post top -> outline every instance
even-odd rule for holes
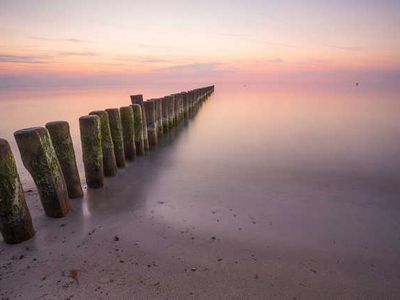
[[[142,94],[138,94],[136,95],[132,95],[130,96],[131,100],[132,103],[135,104],[142,104],[143,102],[143,96]]]
[[[46,125],[44,126],[48,127],[64,125],[69,125],[67,121],[62,121],[63,120],[59,121],[53,121],[46,123]]]
[[[99,119],[99,116],[94,114],[92,115],[88,115],[82,116],[78,119],[81,120],[92,120]]]
[[[115,112],[120,110],[117,108],[107,108],[106,111],[109,112]]]
[[[15,138],[17,136],[30,135],[34,133],[42,133],[46,132],[46,129],[43,127],[29,127],[31,128],[26,128],[15,131],[14,134]]]
[[[108,111],[102,110],[95,110],[97,111],[93,111],[88,114],[91,115],[97,115],[101,117],[102,116],[108,115],[107,112]]]

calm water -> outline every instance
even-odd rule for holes
[[[168,197],[172,197],[176,189],[194,182],[196,191],[202,194],[209,194],[209,200],[203,204],[210,207],[209,201],[225,201],[234,197],[242,204],[247,202],[251,208],[268,199],[275,201],[293,201],[298,205],[305,205],[312,198],[331,206],[338,201],[346,204],[378,206],[389,214],[397,214],[400,207],[398,197],[400,190],[400,100],[397,92],[366,91],[361,87],[349,87],[345,89],[285,88],[284,87],[240,86],[218,86],[212,98],[172,145],[165,148],[174,172],[160,170],[156,165],[159,181],[168,180],[168,190],[158,189]],[[32,180],[21,164],[19,155],[12,133],[18,129],[34,126],[43,126],[47,121],[65,120],[70,123],[78,164],[83,177],[83,169],[80,147],[78,118],[92,110],[129,105],[132,88],[118,88],[105,89],[2,92],[0,100],[0,135],[11,142],[22,178],[28,187],[32,185]],[[179,90],[179,87],[141,89],[147,98],[159,96]]]
[[[207,167],[226,176],[224,166],[232,168],[237,172],[251,172],[254,180],[266,176],[271,180],[293,180],[298,183],[311,178],[319,182],[348,184],[353,179],[359,185],[366,184],[365,188],[390,190],[396,187],[400,172],[400,125],[398,121],[400,114],[400,105],[399,92],[365,91],[361,87],[348,88],[344,91],[332,88],[316,90],[311,88],[295,89],[256,86],[220,86],[211,100],[192,124],[189,135],[191,139],[185,141],[185,147],[195,163],[203,164],[203,158],[207,161]],[[13,136],[14,131],[25,127],[42,126],[48,121],[65,120],[69,122],[78,158],[78,163],[82,169],[79,133],[78,118],[92,110],[129,105],[129,94],[137,92],[130,88],[92,89],[33,91],[0,91],[0,136],[7,139],[12,145],[23,179],[29,181],[29,176],[21,165],[18,152]],[[179,87],[160,88],[141,89],[147,98],[155,97],[179,90]]]
[[[168,136],[157,150],[131,164],[115,178],[109,179],[105,190],[88,191],[81,207],[84,217],[89,219],[100,214],[103,222],[109,214],[125,214],[127,210],[140,211],[163,225],[185,232],[195,230],[197,234],[221,236],[235,245],[258,245],[261,252],[269,255],[264,261],[286,259],[285,267],[275,262],[275,268],[296,273],[306,263],[315,262],[318,268],[326,270],[325,278],[341,278],[348,288],[380,289],[382,282],[390,295],[398,291],[400,276],[400,103],[399,92],[365,91],[362,86],[344,89],[276,88],[247,85],[249,86],[217,86],[214,95],[203,106],[197,116],[172,137]],[[119,89],[20,93],[13,92],[3,93],[0,100],[0,136],[5,137],[13,144],[16,156],[20,160],[11,134],[22,127],[42,125],[47,121],[63,119],[70,122],[79,166],[82,170],[78,125],[78,117],[92,110],[127,105],[132,88]],[[145,97],[160,96],[180,89],[145,89]],[[19,162],[19,169],[27,185],[32,183]]]

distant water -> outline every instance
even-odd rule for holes
[[[400,169],[400,100],[398,92],[371,91],[356,86],[345,89],[325,88],[317,89],[313,88],[265,87],[258,85],[231,85],[218,87],[215,94],[196,122],[200,126],[196,135],[197,144],[188,144],[194,156],[200,148],[210,167],[217,162],[233,166],[239,171],[249,170],[256,177],[261,174],[271,176],[273,180],[306,180],[311,177],[319,182],[340,181],[343,185],[352,178],[359,184],[365,184],[370,189],[394,189],[399,179]],[[79,117],[93,110],[130,105],[129,94],[143,93],[145,98],[158,97],[178,91],[183,87],[154,87],[138,90],[126,87],[110,87],[112,88],[30,90],[22,91],[0,91],[0,136],[9,140],[12,145],[23,179],[29,181],[29,176],[21,165],[13,134],[15,130],[35,126],[43,126],[47,121],[64,120],[69,122],[78,158],[78,163],[82,169],[78,121]]]

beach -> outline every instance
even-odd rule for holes
[[[400,171],[400,147],[398,119],[400,108],[396,92],[366,91],[362,87],[332,88],[275,88],[256,85],[217,86],[215,92],[201,108],[196,116],[163,136],[160,143],[147,154],[130,163],[114,177],[107,178],[105,187],[97,190],[87,189],[83,177],[79,139],[77,114],[85,115],[89,107],[101,109],[129,104],[128,93],[124,99],[119,91],[113,98],[111,90],[107,100],[96,102],[96,95],[82,106],[81,101],[67,100],[77,104],[71,113],[59,110],[70,94],[52,98],[55,104],[39,117],[49,121],[55,116],[69,121],[85,194],[82,199],[70,199],[72,210],[66,217],[58,219],[46,217],[31,179],[18,160],[19,154],[12,145],[36,231],[33,239],[17,245],[0,244],[0,296],[4,299],[306,299],[396,299],[400,293],[400,205],[398,200]],[[163,92],[154,90],[149,92],[155,94]]]

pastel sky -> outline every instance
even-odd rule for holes
[[[171,78],[175,80],[224,78],[228,80],[239,80],[243,78],[267,78],[273,74],[296,74],[313,73],[346,74],[350,72],[383,73],[398,73],[400,69],[400,0],[337,0],[333,1],[303,0],[262,0],[241,1],[215,0],[192,1],[176,0],[164,1],[148,0],[144,1],[62,0],[0,0],[0,78],[3,82],[33,78],[123,78]]]

